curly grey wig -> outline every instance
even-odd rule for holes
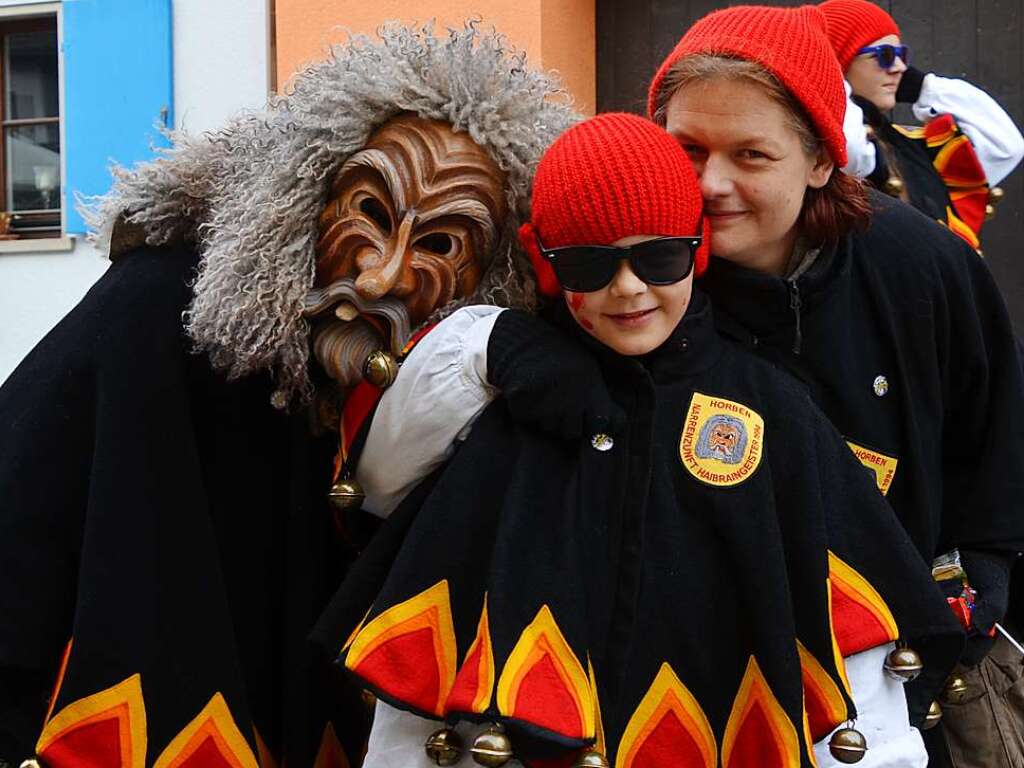
[[[300,72],[285,95],[272,97],[263,112],[239,114],[223,129],[196,137],[174,132],[171,147],[131,169],[113,168],[115,183],[108,194],[80,202],[94,242],[113,257],[137,244],[193,243],[201,254],[193,300],[184,319],[195,348],[232,377],[270,369],[277,383],[276,404],[309,394],[309,328],[303,317],[303,301],[314,282],[318,216],[326,202],[331,180],[348,156],[363,146],[375,128],[402,111],[440,120],[468,133],[506,171],[510,213],[497,251],[477,292],[466,301],[531,306],[534,290],[527,259],[517,246],[515,232],[527,214],[532,174],[545,148],[577,118],[555,78],[526,68],[525,55],[516,52],[500,34],[478,32],[474,23],[435,38],[432,25],[409,27],[393,23],[380,28],[377,41],[361,35],[332,47],[329,58]],[[456,307],[450,304],[437,314],[448,314]]]

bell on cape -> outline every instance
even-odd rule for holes
[[[610,768],[610,764],[605,756],[596,750],[586,750],[581,753],[573,764],[572,768]]]
[[[1003,188],[997,186],[990,188],[988,196],[988,202],[993,205],[998,205],[1003,199],[1005,195]]]
[[[933,701],[930,706],[924,719],[921,725],[921,729],[927,730],[935,726],[941,719],[943,715],[942,709],[937,701]]]
[[[900,196],[904,189],[904,182],[899,178],[895,176],[888,178],[884,184],[884,191],[891,196],[896,197]]]
[[[398,371],[398,364],[392,355],[382,350],[378,350],[368,355],[364,363],[363,370],[364,378],[371,384],[382,389],[389,387],[394,381]]]
[[[996,207],[990,203],[985,206],[985,221],[988,221],[994,218],[996,214]]]
[[[430,735],[424,745],[425,751],[429,759],[439,766],[450,766],[456,764],[459,760],[463,751],[462,740],[453,729],[443,728]]]
[[[490,768],[499,768],[509,762],[513,756],[511,741],[500,725],[494,723],[476,737],[470,750],[474,761],[478,764]]]
[[[919,675],[923,668],[923,661],[917,652],[905,645],[899,645],[888,655],[884,663],[884,671],[892,678],[904,682],[912,681]]]
[[[377,701],[376,695],[371,691],[367,689],[361,690],[361,698],[364,705],[371,710],[375,708]]]
[[[967,693],[968,688],[965,680],[961,676],[953,675],[947,681],[942,692],[941,696],[943,703],[954,704],[958,704],[963,701]]]
[[[833,733],[829,741],[829,749],[832,756],[840,763],[850,764],[859,762],[864,756],[867,750],[867,742],[862,733],[851,727],[845,727],[837,730]]]
[[[331,488],[328,494],[328,498],[332,506],[339,511],[345,511],[359,508],[365,499],[365,495],[361,486],[356,480],[349,478],[340,478]]]

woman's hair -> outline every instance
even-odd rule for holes
[[[797,134],[807,156],[817,156],[826,151],[824,143],[803,108],[774,75],[757,62],[726,56],[706,54],[695,54],[680,58],[666,74],[655,100],[654,120],[664,128],[668,103],[677,92],[690,85],[718,79],[751,83],[759,87],[785,111],[787,127]],[[824,187],[807,189],[797,224],[801,234],[810,244],[837,240],[854,230],[866,228],[870,221],[871,207],[862,182],[835,167]]]

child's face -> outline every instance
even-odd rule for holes
[[[692,293],[693,270],[685,279],[670,285],[649,285],[638,278],[630,267],[628,261],[623,258],[613,280],[601,290],[583,293],[563,291],[566,302],[577,323],[600,342],[622,355],[632,356],[645,354],[654,350],[667,340],[686,312]],[[655,238],[651,235],[637,235],[618,240],[613,245],[624,247]]]

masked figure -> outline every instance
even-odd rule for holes
[[[505,176],[492,158],[465,133],[455,133],[449,124],[403,114],[388,122],[371,137],[365,148],[352,155],[337,174],[319,224],[316,288],[307,302],[307,312],[318,324],[313,340],[316,356],[330,377],[345,388],[360,381],[367,356],[380,349],[398,356],[413,329],[441,308],[473,294],[490,262],[507,216]]]
[[[395,25],[383,28],[377,41],[358,37],[297,77],[290,93],[204,137],[174,136],[173,146],[153,162],[115,172],[114,188],[85,211],[99,246],[108,248],[114,264],[78,307],[34,350],[0,391],[0,657],[0,765],[33,757],[50,768],[91,764],[334,767],[359,761],[365,704],[343,697],[306,651],[307,633],[349,558],[337,539],[325,492],[330,486],[338,404],[358,391],[371,352],[398,357],[415,330],[466,302],[526,307],[534,290],[527,262],[513,235],[526,215],[532,170],[547,144],[575,119],[549,77],[528,70],[501,38],[468,28],[445,35]],[[328,423],[332,431],[314,438],[309,425]],[[312,420],[304,404],[324,405]]]

